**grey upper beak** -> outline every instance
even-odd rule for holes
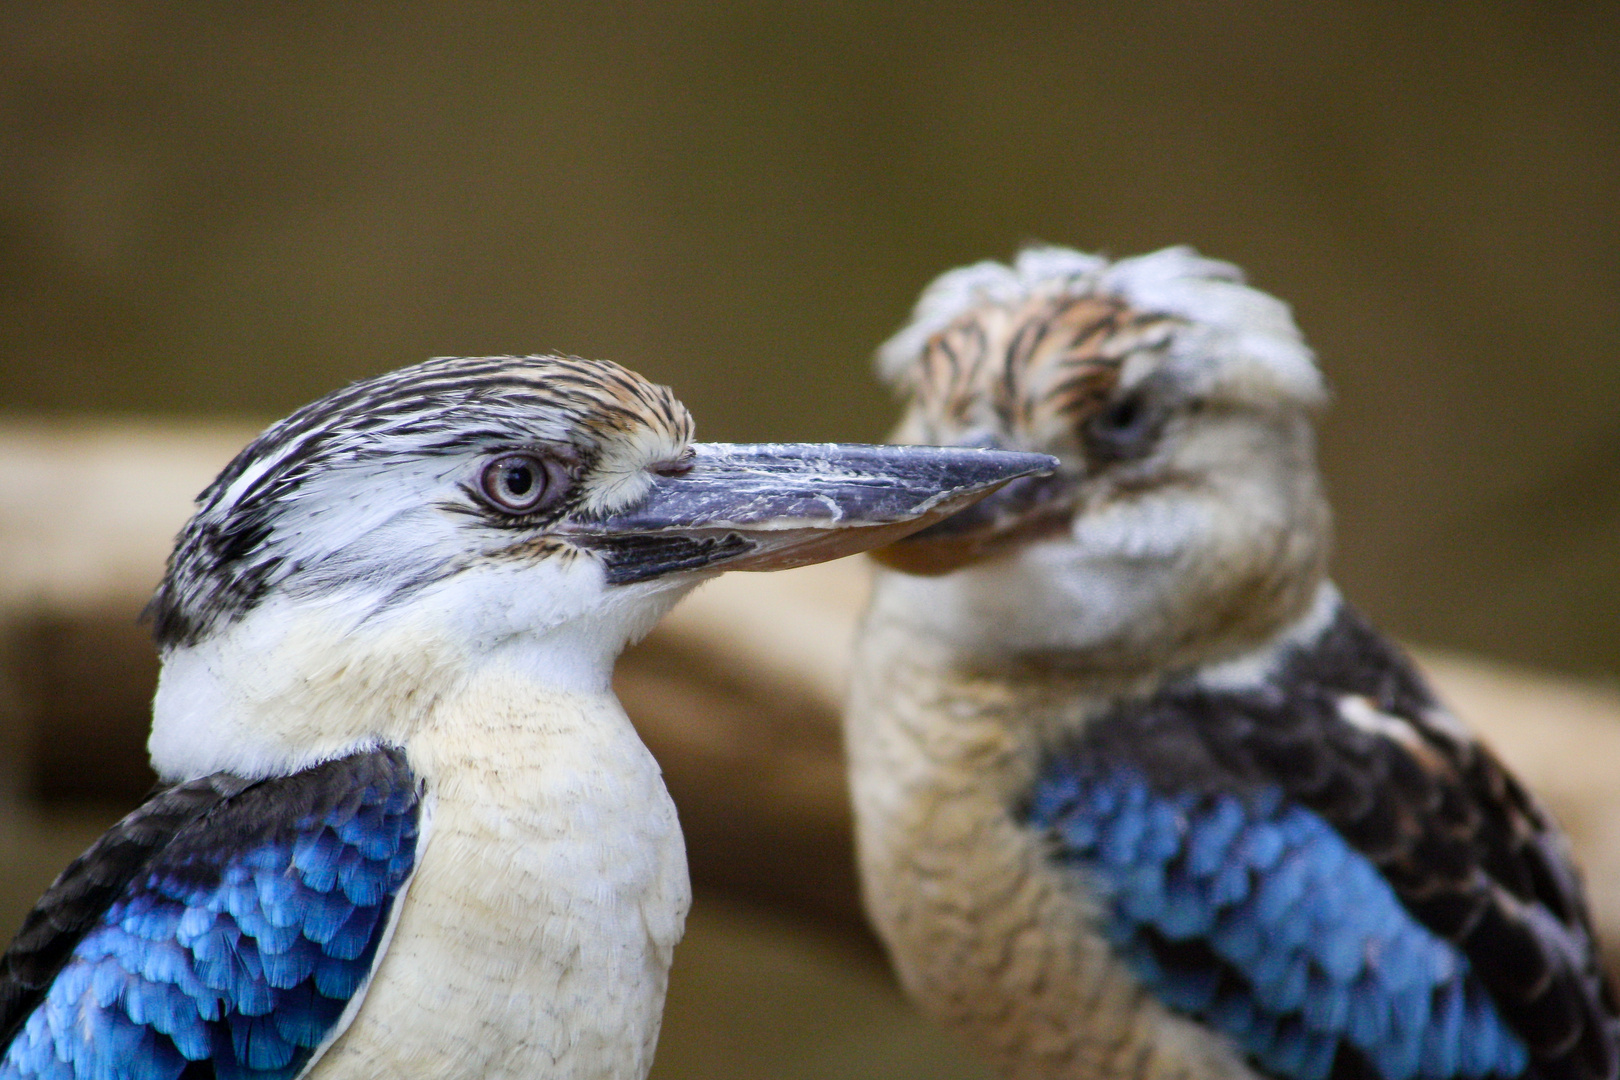
[[[695,444],[686,470],[656,477],[648,495],[630,510],[603,518],[571,521],[562,529],[574,543],[594,550],[605,562],[610,583],[628,583],[682,570],[713,569],[774,570],[836,558],[885,544],[939,521],[1019,477],[1049,473],[1059,462],[1047,455],[972,448],[846,444]]]

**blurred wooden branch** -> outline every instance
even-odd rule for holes
[[[8,616],[39,611],[60,615],[144,604],[159,579],[175,534],[190,514],[193,499],[234,454],[252,438],[256,429],[235,425],[11,421],[0,425],[0,612]]]
[[[867,586],[866,563],[856,559],[780,574],[733,574],[702,587],[622,660],[617,681],[620,696],[661,763],[682,814],[696,880],[852,928],[861,926],[849,850],[850,818],[844,795],[837,720],[848,649]],[[242,428],[14,425],[0,428],[0,630],[4,630],[1,747],[25,775],[9,778],[34,793],[81,798],[95,792],[133,801],[146,781],[140,754],[155,663],[133,621],[196,494],[252,432]],[[1492,744],[1567,827],[1585,869],[1596,915],[1615,960],[1620,953],[1620,692],[1454,656],[1419,652],[1443,697]]]

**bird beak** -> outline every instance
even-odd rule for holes
[[[1012,544],[1065,530],[1074,508],[1074,478],[1048,470],[1039,474],[1028,474],[1004,484],[994,493],[954,515],[870,553],[882,565],[918,576],[939,576],[990,556]]]
[[[939,522],[1010,482],[1054,470],[1058,461],[1045,455],[970,448],[845,444],[719,444],[694,444],[681,470],[656,476],[648,494],[632,508],[602,518],[570,521],[561,530],[573,544],[593,550],[604,562],[610,584],[630,583],[685,570],[777,570],[838,558],[890,542]]]

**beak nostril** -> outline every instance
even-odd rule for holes
[[[647,466],[647,470],[655,475],[665,477],[679,476],[690,472],[693,466],[690,456],[672,461],[662,461],[653,463]]]

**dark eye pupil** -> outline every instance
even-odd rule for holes
[[[1140,401],[1132,396],[1113,405],[1107,412],[1104,418],[1106,425],[1117,430],[1124,430],[1132,427],[1141,415]]]
[[[1088,461],[1095,466],[1142,457],[1152,451],[1165,421],[1165,412],[1141,392],[1134,392],[1127,396],[1112,402],[1083,424],[1081,432]]]
[[[527,494],[532,488],[534,484],[533,470],[527,465],[515,464],[507,467],[504,471],[502,479],[506,490],[513,496],[521,497]]]
[[[478,481],[484,499],[502,511],[515,514],[527,514],[556,494],[545,463],[531,454],[513,454],[497,458],[486,465]]]

